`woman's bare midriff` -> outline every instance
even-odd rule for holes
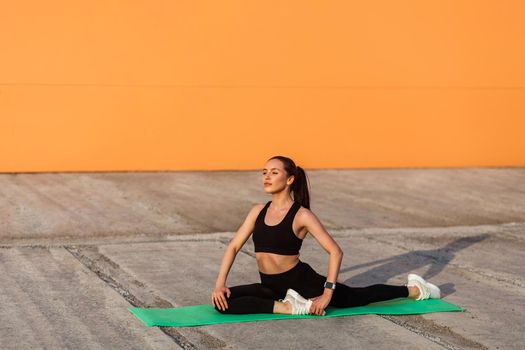
[[[259,271],[265,274],[278,274],[289,270],[296,266],[299,261],[299,254],[295,255],[284,255],[271,253],[261,252],[256,252],[256,258]]]

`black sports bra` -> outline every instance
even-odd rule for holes
[[[293,231],[292,225],[295,215],[301,206],[298,202],[294,202],[282,221],[279,224],[270,226],[265,224],[264,220],[266,213],[271,201],[269,201],[261,211],[256,220],[252,238],[255,252],[268,252],[286,255],[298,255],[301,247],[303,240],[297,237]]]

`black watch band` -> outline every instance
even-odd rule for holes
[[[334,283],[326,281],[324,284],[324,288],[326,288],[330,289],[335,290],[336,286],[336,283]]]

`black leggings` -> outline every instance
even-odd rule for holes
[[[287,288],[291,288],[307,299],[323,295],[326,277],[319,274],[307,263],[300,261],[297,265],[288,271],[277,274],[266,274],[259,272],[262,283],[255,283],[230,287],[231,295],[227,298],[228,308],[224,311],[215,306],[216,311],[226,314],[267,313],[273,313],[274,301],[285,298]],[[382,284],[377,284],[364,287],[350,287],[337,281],[329,306],[340,307],[349,307],[366,305],[370,303],[408,296],[409,294],[407,286],[397,286]]]

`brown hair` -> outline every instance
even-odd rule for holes
[[[293,175],[294,176],[294,180],[289,190],[293,193],[293,199],[301,205],[306,208],[310,209],[309,186],[309,182],[306,175],[304,169],[296,165],[294,161],[287,157],[278,155],[272,157],[267,160],[276,159],[281,161],[288,176],[289,177]]]

